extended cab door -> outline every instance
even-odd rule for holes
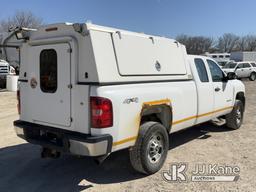
[[[208,121],[208,120],[212,119],[212,115],[211,113],[214,109],[214,95],[213,86],[207,71],[205,63],[202,58],[193,58],[194,60],[195,68],[193,64],[192,66],[192,71],[194,75],[194,79],[196,83],[198,102],[197,119],[196,124]]]
[[[216,117],[217,117],[223,114],[226,114],[227,111],[232,109],[233,103],[233,89],[232,82],[230,81],[223,81],[224,75],[224,73],[217,64],[213,61],[209,59],[207,59],[208,66],[211,74],[212,83],[213,87],[214,99],[214,107],[213,116]]]

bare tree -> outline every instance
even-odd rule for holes
[[[238,36],[231,33],[226,33],[224,34],[220,37],[219,37],[217,46],[219,50],[219,51],[224,52],[229,52],[233,51],[236,47],[239,40],[239,37]]]
[[[246,38],[247,44],[246,50],[249,51],[255,51],[256,49],[256,35],[248,35],[244,38]]]
[[[33,28],[37,28],[41,26],[43,23],[41,18],[36,16],[31,12],[21,11],[17,11],[14,16],[10,17],[6,20],[1,21],[0,24],[0,31],[3,32],[8,32],[10,28],[21,27]]]
[[[237,50],[238,51],[246,51],[248,48],[248,44],[247,37],[245,36],[239,37],[239,40],[237,42],[237,48],[236,46]]]
[[[213,46],[213,42],[214,42],[212,38],[200,36],[192,36],[184,35],[180,35],[176,37],[177,40],[186,46],[187,52],[190,54],[202,54],[206,52],[210,52],[208,51],[211,50]]]

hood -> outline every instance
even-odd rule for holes
[[[0,65],[3,66],[8,66],[9,64],[4,60],[0,60]]]

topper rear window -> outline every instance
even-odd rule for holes
[[[46,50],[42,50],[40,54],[40,87],[43,92],[48,93],[52,93],[56,92],[57,88],[57,78],[58,80],[57,73],[57,52],[53,49],[44,49]]]

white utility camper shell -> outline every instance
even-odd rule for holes
[[[77,41],[79,41],[78,50],[78,56],[79,60],[78,65],[78,83],[102,83],[139,81],[191,79],[191,72],[185,57],[186,55],[186,51],[185,46],[174,40],[161,37],[126,31],[118,29],[105,27],[92,24],[73,24],[67,23],[49,26],[31,34],[30,38],[31,44],[41,41],[36,37],[47,38],[48,35],[57,37],[61,35],[76,36]],[[74,31],[79,29],[80,34]],[[44,32],[48,30],[48,34]]]

